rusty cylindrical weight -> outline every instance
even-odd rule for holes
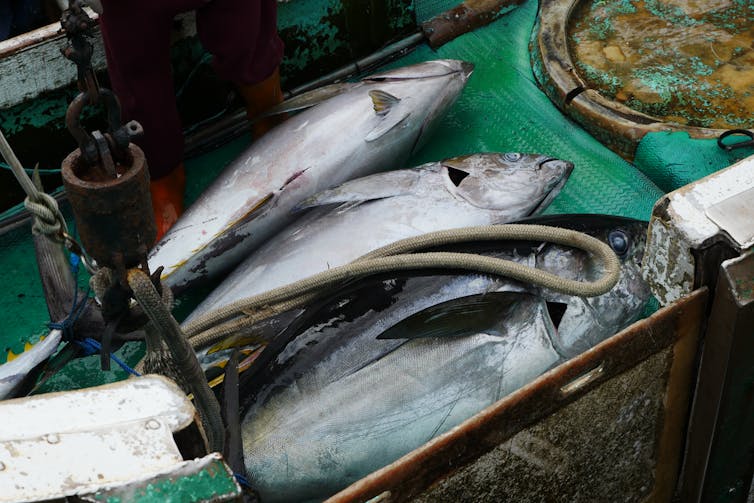
[[[103,172],[87,165],[82,158],[81,149],[74,150],[62,163],[62,177],[74,214],[81,241],[88,254],[100,265],[119,271],[138,266],[145,262],[146,254],[157,237],[149,189],[149,174],[143,150],[131,143],[128,148],[132,163],[130,167],[117,166],[118,178],[105,177]]]

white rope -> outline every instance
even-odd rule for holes
[[[68,230],[67,225],[55,199],[37,188],[35,184],[29,177],[0,129],[0,152],[27,196],[24,202],[25,207],[31,212],[34,217],[33,232],[43,234],[58,242],[64,242]]]

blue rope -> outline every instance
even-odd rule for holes
[[[94,355],[99,353],[101,349],[101,344],[97,341],[91,338],[86,338],[83,340],[74,340],[74,342],[86,351],[86,356]],[[139,377],[142,375],[135,370],[113,353],[110,353],[110,358],[127,373]]]
[[[69,258],[69,262],[71,270],[75,279],[77,279],[80,265],[81,263],[81,257],[74,253],[70,253]]]
[[[249,489],[253,489],[253,488],[248,480],[244,475],[237,472],[234,472],[234,476],[240,485]]]
[[[54,174],[59,174],[61,171],[61,169],[37,169],[41,175]],[[0,162],[0,168],[9,170],[13,169],[5,162]],[[29,175],[33,174],[35,170],[31,168],[24,168],[24,171]]]
[[[57,329],[62,331],[62,339],[67,342],[73,339],[73,326],[84,311],[89,295],[90,288],[80,301],[78,299],[78,290],[76,285],[73,285],[75,289],[72,308],[68,316],[60,322],[49,322],[47,326],[51,329]]]
[[[63,341],[70,342],[74,342],[84,350],[86,356],[97,354],[101,351],[101,344],[97,341],[91,338],[87,338],[83,340],[74,339],[73,327],[83,312],[89,298],[91,287],[89,287],[80,302],[78,299],[78,288],[77,281],[82,257],[72,252],[69,257],[69,264],[74,277],[74,291],[73,304],[70,313],[65,319],[60,322],[51,322],[47,324],[50,329],[61,329]],[[111,352],[109,356],[115,363],[128,373],[137,376],[141,375],[113,353]]]

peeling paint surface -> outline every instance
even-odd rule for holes
[[[28,501],[91,491],[108,484],[116,484],[164,471],[183,460],[173,438],[173,433],[184,429],[194,421],[195,411],[183,392],[172,382],[159,376],[146,376],[109,385],[72,392],[54,393],[27,398],[10,400],[0,403],[0,452],[0,501]]]
[[[653,294],[659,301],[661,305],[667,305],[687,294],[693,290],[694,276],[694,258],[691,252],[691,245],[686,241],[681,233],[670,224],[658,218],[652,218],[648,233],[647,250],[643,264],[642,274],[649,284]]]
[[[717,219],[717,224],[709,215],[708,210],[724,202],[729,205],[737,197],[747,197],[754,186],[754,156],[745,159],[726,169],[666,195],[655,207],[650,225],[649,236],[643,269],[643,274],[662,306],[675,301],[692,290],[694,283],[694,260],[692,250],[698,250],[717,241],[726,241],[734,248],[741,250],[754,246],[754,239],[744,243],[738,243],[731,239],[722,219]],[[754,215],[736,215],[736,222],[748,221],[750,228],[754,226]],[[738,235],[742,232],[737,228]]]
[[[91,498],[95,501],[110,503],[179,503],[189,501],[239,501],[241,490],[229,469],[218,453],[212,453],[203,458],[184,462],[175,465],[171,470],[154,477],[129,483],[118,487],[97,491]]]

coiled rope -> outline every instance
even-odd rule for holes
[[[208,384],[194,352],[186,340],[177,321],[173,318],[153,284],[150,278],[142,271],[138,269],[130,269],[127,275],[129,285],[133,291],[134,296],[154,326],[160,331],[162,338],[169,350],[171,359],[180,376],[189,387],[202,420],[207,437],[208,445],[211,451],[222,452],[224,440],[224,428],[221,417],[220,406]]]
[[[573,230],[538,225],[509,224],[505,225],[483,226],[436,232],[402,240],[374,251],[346,265],[334,268],[285,286],[235,302],[206,314],[185,325],[183,329],[194,349],[206,347],[262,320],[288,310],[303,307],[346,280],[394,271],[425,269],[455,269],[510,278],[569,295],[591,297],[607,293],[617,282],[620,275],[620,261],[609,245],[595,238]],[[604,274],[594,282],[584,282],[566,279],[545,271],[507,260],[468,253],[440,252],[410,253],[419,250],[454,243],[473,241],[500,241],[505,240],[528,241],[543,241],[569,246],[586,251],[603,264]]]

